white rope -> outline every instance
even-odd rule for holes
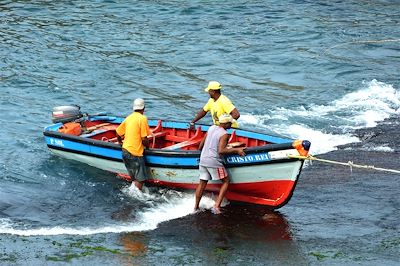
[[[349,166],[351,171],[352,171],[353,167],[356,168],[370,169],[380,171],[384,171],[389,172],[396,173],[400,174],[400,171],[398,170],[384,168],[376,167],[372,165],[363,165],[355,164],[351,161],[348,161],[347,163],[336,161],[323,159],[317,158],[311,155],[306,156],[294,155],[289,155],[291,154],[287,155],[289,158],[294,158],[313,161],[318,161],[328,163],[341,165],[345,166]]]

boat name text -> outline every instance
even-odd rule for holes
[[[64,145],[63,141],[58,139],[50,138],[50,141],[51,145],[59,146],[64,147]]]
[[[258,154],[242,156],[230,156],[226,158],[227,163],[231,163],[235,164],[239,163],[239,164],[243,163],[247,163],[265,161],[269,161],[270,159],[268,153],[262,153]]]

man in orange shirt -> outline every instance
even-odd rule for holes
[[[149,147],[149,142],[147,137],[151,134],[147,118],[144,114],[145,104],[143,99],[138,98],[134,100],[133,107],[134,112],[127,117],[118,127],[116,130],[118,141],[122,146],[122,155],[124,163],[131,178],[134,182],[137,188],[141,190],[144,182],[148,177],[148,176],[143,155],[145,147]]]

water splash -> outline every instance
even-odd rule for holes
[[[158,189],[150,192],[145,186],[143,192],[140,191],[133,185],[125,187],[121,189],[122,193],[140,202],[148,204],[148,207],[143,208],[136,211],[136,218],[131,222],[120,222],[113,224],[106,224],[101,226],[85,227],[80,226],[72,227],[61,226],[34,228],[14,221],[8,218],[4,218],[0,219],[0,234],[8,234],[24,236],[36,236],[65,235],[88,235],[109,233],[135,232],[152,230],[156,229],[160,223],[193,214],[194,200],[194,194],[165,189]],[[202,199],[200,206],[203,209],[211,209],[214,204],[214,200],[210,194],[205,194]],[[223,206],[227,204],[227,202],[223,202]]]
[[[281,107],[271,110],[269,114],[256,115],[250,114],[243,114],[240,119],[241,124],[257,126],[271,131],[276,134],[289,136],[294,139],[300,138],[310,140],[312,144],[310,152],[313,154],[319,154],[335,150],[337,146],[361,141],[354,134],[354,130],[362,128],[368,128],[375,127],[377,123],[393,115],[398,115],[400,112],[400,91],[396,89],[391,85],[375,80],[363,83],[363,87],[358,91],[346,94],[341,98],[333,101],[326,105],[318,105],[302,106],[291,109]]]

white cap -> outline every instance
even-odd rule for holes
[[[134,100],[133,105],[133,109],[134,111],[139,110],[140,110],[144,109],[145,105],[144,100],[140,98],[138,98]]]
[[[228,123],[232,123],[233,121],[233,119],[231,115],[229,114],[222,114],[221,117],[220,115],[218,120],[220,124]]]

